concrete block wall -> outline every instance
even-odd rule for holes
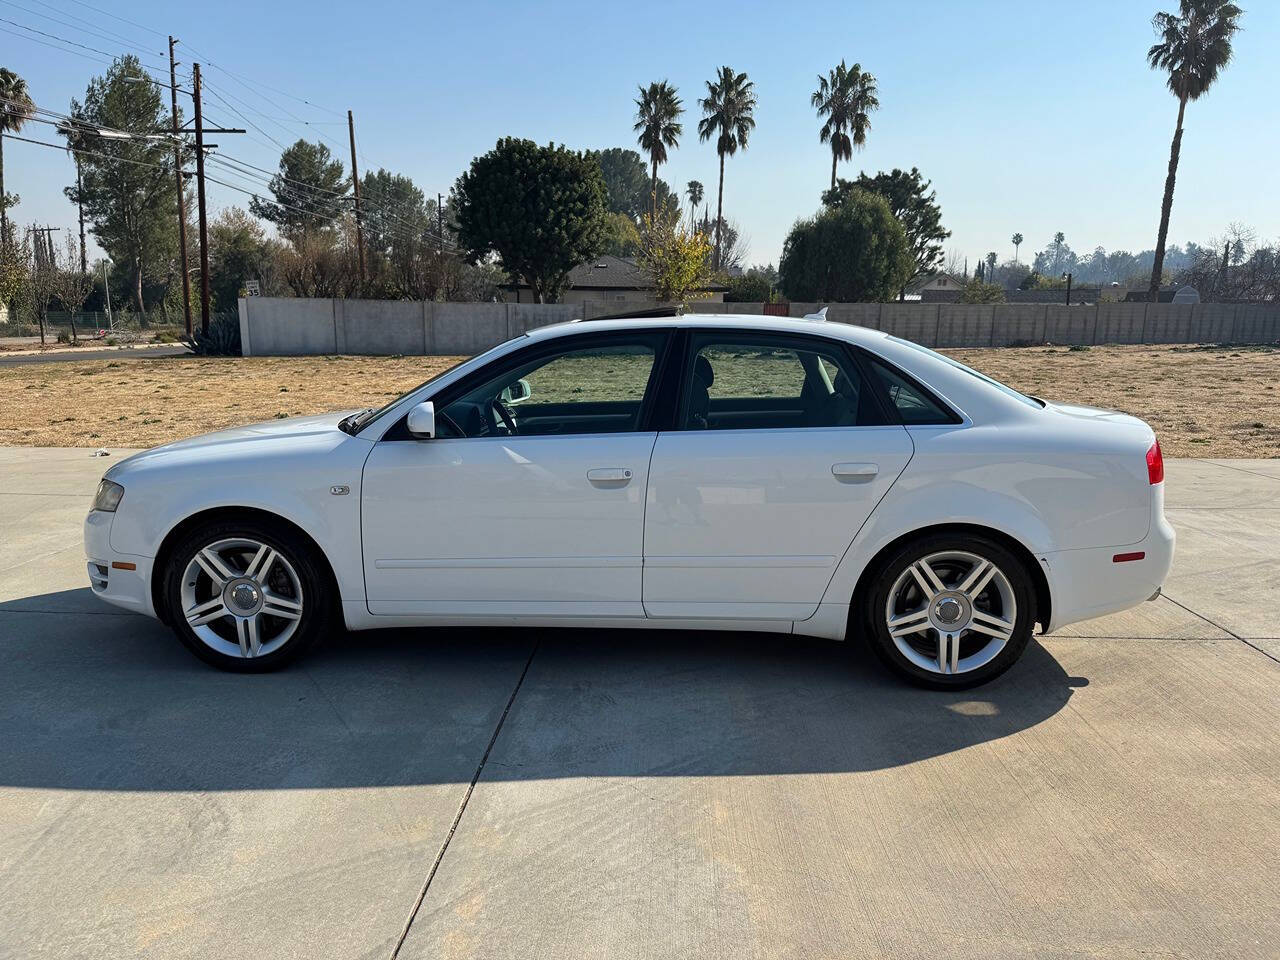
[[[983,347],[1038,343],[1070,344],[1143,343],[1259,343],[1280,341],[1280,304],[1177,304],[1109,303],[1069,306],[1061,304],[841,303],[790,303],[789,316],[802,317],[828,306],[828,321],[866,326],[932,347]],[[620,312],[617,304],[594,302],[573,304],[456,303],[252,297],[239,300],[242,344],[245,355],[365,354],[438,355],[472,355],[540,326]],[[689,312],[761,315],[763,303],[693,303]],[[646,304],[628,304],[626,309],[645,309]]]

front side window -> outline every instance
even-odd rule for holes
[[[744,336],[705,335],[693,338],[692,363],[686,374],[680,427],[687,430],[780,429],[880,425],[884,421],[873,395],[864,389],[858,368],[842,345],[803,340]]]
[[[522,363],[504,364],[504,371],[484,380],[437,409],[440,437],[474,437],[553,435],[629,432],[639,430],[646,396],[664,333],[626,337],[540,355]]]

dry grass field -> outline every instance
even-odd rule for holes
[[[0,445],[148,446],[222,427],[302,414],[378,405],[458,361],[448,357],[154,358],[76,361],[0,367]],[[1280,457],[1280,347],[1106,346],[1072,350],[1062,346],[948,351],[958,359],[1021,390],[1049,399],[1112,408],[1136,414],[1155,426],[1167,456],[1214,457]]]

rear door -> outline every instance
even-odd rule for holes
[[[658,435],[650,467],[645,524],[643,598],[645,613],[652,618],[731,618],[797,620],[813,615],[844,551],[913,455],[911,438],[864,381],[861,366],[848,345],[828,338],[719,330],[692,330],[681,381],[676,430]]]

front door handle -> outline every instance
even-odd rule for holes
[[[831,469],[834,476],[842,482],[858,483],[869,482],[878,474],[878,464],[873,463],[843,462],[834,464]]]
[[[593,483],[626,484],[632,477],[633,473],[631,469],[618,467],[591,468],[587,472],[587,479]]]

